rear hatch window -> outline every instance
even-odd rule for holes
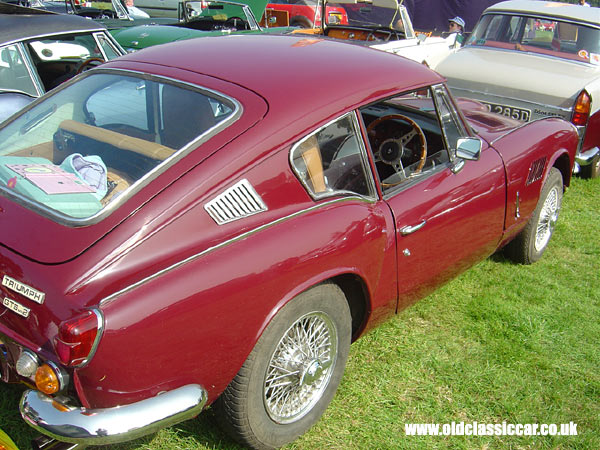
[[[239,116],[240,106],[235,100],[213,91],[156,77],[121,71],[104,71],[96,69],[82,79],[70,84],[37,102],[25,112],[0,129],[0,189],[4,195],[59,222],[70,224],[88,224],[99,220],[125,198],[135,192],[169,166],[193,149],[201,142],[229,125]]]

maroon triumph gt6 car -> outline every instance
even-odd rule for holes
[[[80,75],[35,102],[0,128],[0,203],[1,245],[0,369],[2,381],[27,383],[19,409],[26,423],[60,442],[97,445],[126,441],[197,415],[212,402],[225,427],[241,442],[255,448],[276,448],[304,433],[323,413],[341,380],[351,341],[507,243],[508,253],[521,263],[531,263],[543,254],[557,219],[564,188],[569,184],[578,136],[572,124],[552,117],[524,125],[486,112],[481,104],[466,101],[458,106],[438,74],[419,64],[380,51],[316,38],[259,35],[206,38],[154,47],[119,58]],[[322,85],[305,76],[306,67],[318,67]]]

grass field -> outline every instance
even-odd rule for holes
[[[340,389],[321,421],[304,436],[286,448],[299,450],[306,449],[600,449],[600,180],[575,179],[565,195],[560,220],[543,260],[531,266],[518,266],[496,254],[352,345],[349,362]],[[404,423],[448,423],[453,422],[559,424],[573,422],[577,424],[578,436],[449,436],[413,437],[404,435]],[[121,450],[196,449],[238,449],[217,427],[209,409],[197,419],[180,424],[143,439],[113,447]],[[21,386],[0,386],[0,425],[24,450],[34,434],[20,419],[18,409]]]

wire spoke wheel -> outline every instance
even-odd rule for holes
[[[540,212],[540,217],[537,226],[535,241],[535,250],[538,251],[542,250],[548,244],[558,218],[559,208],[560,206],[558,188],[555,186],[548,194]]]
[[[263,332],[237,374],[215,403],[215,412],[220,424],[237,441],[250,448],[265,450],[279,448],[300,436],[319,420],[332,399],[341,380],[349,351],[352,334],[352,319],[348,302],[341,288],[334,283],[324,282],[302,292],[286,303],[273,318]]]
[[[298,319],[286,332],[277,345],[268,365],[264,385],[263,394],[266,411],[273,420],[278,423],[291,423],[303,417],[321,397],[328,384],[335,367],[337,352],[337,331],[335,325],[327,315],[320,312],[311,312]]]

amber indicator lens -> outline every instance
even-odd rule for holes
[[[53,368],[49,364],[44,364],[37,369],[35,376],[35,381],[37,389],[43,393],[49,395],[56,393],[60,390],[60,384],[59,379]]]

